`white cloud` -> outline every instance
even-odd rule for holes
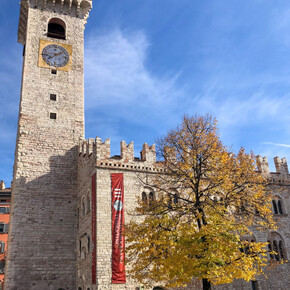
[[[149,114],[157,116],[162,112],[169,110],[176,105],[177,97],[184,92],[176,87],[176,82],[179,75],[155,76],[146,66],[147,57],[150,49],[150,44],[144,32],[140,31],[129,33],[125,33],[117,28],[109,33],[102,35],[90,36],[86,46],[85,55],[85,69],[86,103],[87,109],[94,109],[103,106],[110,107],[108,106],[119,107],[115,113],[130,118],[136,118],[136,121],[144,122],[145,116]]]
[[[283,144],[271,142],[262,142],[262,144],[275,145],[276,146],[290,148],[290,144]]]

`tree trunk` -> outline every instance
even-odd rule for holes
[[[211,283],[207,280],[209,279],[204,278],[202,279],[203,283],[203,290],[211,290]]]

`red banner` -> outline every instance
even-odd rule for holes
[[[96,284],[96,175],[95,173],[92,177],[91,183],[92,195],[91,201],[92,203],[92,241],[93,245],[92,258],[92,284]]]
[[[111,174],[112,194],[112,283],[117,284],[126,283],[125,266],[125,248],[124,225],[124,196],[123,177],[122,173]]]

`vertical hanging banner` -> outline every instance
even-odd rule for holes
[[[92,284],[96,284],[96,175],[95,173],[92,177],[91,183],[92,197],[91,199],[92,203],[92,241],[93,245],[92,258]]]
[[[123,177],[123,173],[118,173],[114,174],[111,174],[112,194],[112,283],[117,284],[126,283],[125,266],[125,248],[124,225],[124,196]]]

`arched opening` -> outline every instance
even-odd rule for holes
[[[246,254],[247,255],[251,254],[251,248],[253,247],[253,243],[256,243],[257,241],[255,237],[253,236],[255,235],[249,235],[251,236],[247,236],[243,237],[242,242],[242,248],[240,248],[240,250],[241,252]]]
[[[81,286],[80,288],[79,286],[78,290],[82,290]]]
[[[53,18],[49,20],[48,27],[47,36],[50,37],[60,39],[66,39],[66,26],[65,22],[58,18]]]
[[[285,214],[286,212],[284,206],[283,201],[279,196],[275,196],[272,201],[272,206],[274,215],[275,214]]]
[[[278,210],[276,202],[276,200],[272,200],[274,214],[278,214]]]
[[[277,233],[275,232],[271,232],[268,236],[268,240],[267,238],[268,244],[269,256],[271,260],[282,261],[280,260],[285,260],[287,259],[287,255],[285,246],[283,238]],[[275,253],[271,253],[271,251],[275,251]]]
[[[149,204],[150,206],[153,205],[153,204],[155,200],[155,196],[153,192],[150,192],[149,195]]]
[[[143,191],[142,194],[142,201],[143,203],[147,203],[147,196],[146,192]]]
[[[163,290],[165,289],[159,286],[156,287],[154,287],[153,290]]]

